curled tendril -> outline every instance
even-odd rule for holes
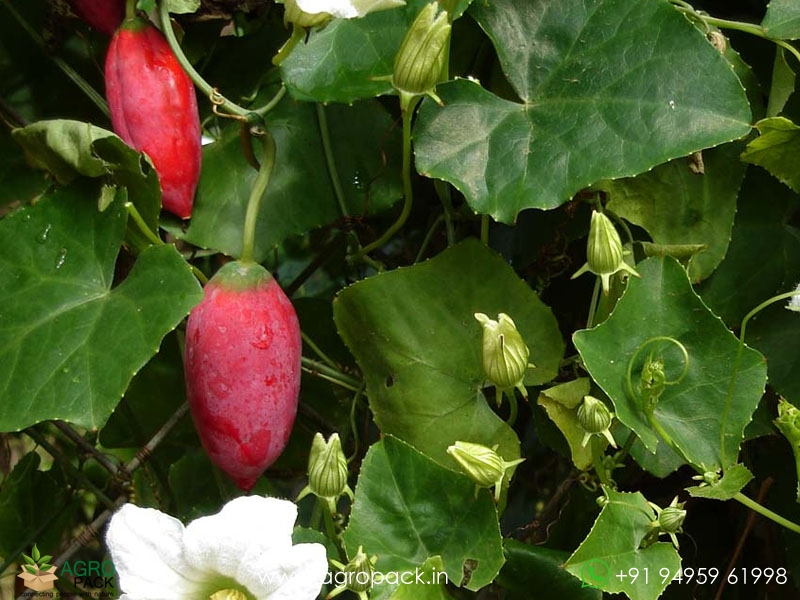
[[[690,359],[686,347],[675,338],[667,336],[657,336],[649,339],[639,345],[628,363],[626,379],[627,389],[631,398],[638,402],[643,411],[651,415],[658,400],[667,386],[679,384],[688,373]],[[650,352],[642,368],[638,389],[633,386],[633,371],[640,354],[651,345],[660,342],[667,342],[676,346],[681,352],[683,356],[683,370],[676,379],[668,380],[666,376],[663,356],[654,356],[654,352]]]

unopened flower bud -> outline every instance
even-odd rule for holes
[[[661,530],[666,533],[675,533],[679,532],[687,514],[686,510],[682,508],[682,504],[677,506],[669,506],[663,509],[658,519]]]
[[[798,480],[797,489],[797,501],[800,502],[800,409],[782,398],[778,402],[778,418],[773,422],[790,444],[794,455]]]
[[[587,245],[587,262],[571,278],[575,278],[588,271],[593,273],[601,278],[604,293],[608,294],[610,287],[610,277],[620,271],[627,272],[638,277],[638,273],[625,262],[623,247],[619,234],[610,219],[603,213],[595,211],[592,215]]]
[[[643,367],[640,377],[640,385],[642,393],[650,402],[660,397],[666,386],[666,375],[664,371],[664,362],[662,358],[655,358],[649,357]]]
[[[483,313],[475,313],[474,317],[481,323],[483,330],[483,352],[482,359],[485,376],[496,386],[498,393],[498,405],[501,397],[500,392],[509,391],[516,387],[527,400],[528,394],[523,382],[525,374],[530,365],[528,361],[530,353],[529,349],[523,340],[512,319],[504,313],[500,313],[497,320],[493,320]]]
[[[582,442],[582,446],[586,445],[592,435],[603,435],[613,447],[616,447],[616,443],[613,437],[610,433],[609,428],[613,419],[613,415],[604,402],[587,394],[583,399],[577,410],[577,417],[579,424],[585,433]]]
[[[353,493],[348,484],[348,470],[347,461],[344,455],[338,433],[333,433],[326,443],[321,433],[316,433],[313,439],[308,464],[308,474],[309,482],[307,487],[303,489],[297,499],[299,500],[311,493],[322,499],[326,500],[332,512],[335,512],[336,501],[343,493],[353,498]]]
[[[457,441],[447,448],[447,452],[458,464],[464,472],[468,476],[475,482],[478,487],[488,488],[495,487],[495,500],[499,501],[500,491],[508,470],[512,467],[524,461],[523,459],[507,462],[496,452],[497,446],[490,448],[484,445],[461,441]]]
[[[409,96],[430,95],[438,101],[434,93],[434,89],[441,76],[448,53],[447,49],[451,28],[446,10],[438,13],[438,2],[432,2],[422,9],[408,30],[395,57],[392,79],[393,86],[403,95]]]
[[[361,600],[368,600],[367,592],[372,588],[374,567],[377,560],[377,556],[369,557],[363,552],[363,547],[359,546],[356,554],[350,562],[345,565],[336,560],[330,560],[331,563],[342,571],[345,575],[343,583],[335,588],[326,598],[330,599],[335,597],[346,590],[348,590],[358,595]]]
[[[314,13],[309,13],[302,10],[298,5],[296,0],[284,0],[284,23],[287,24],[291,23],[300,27],[307,28],[315,27],[320,28],[324,27],[332,18],[331,14],[326,12]]]
[[[657,516],[655,520],[652,521],[651,526],[653,534],[649,537],[652,542],[660,536],[665,534],[669,536],[675,548],[679,550],[679,544],[675,533],[682,533],[682,525],[688,512],[683,508],[685,503],[678,503],[678,499],[676,495],[668,507],[661,509],[658,505],[648,502],[655,511]]]

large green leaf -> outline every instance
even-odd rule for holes
[[[684,345],[689,357],[685,377],[678,383],[666,386],[656,406],[654,417],[692,463],[711,470],[736,462],[744,428],[750,420],[764,390],[766,379],[766,366],[763,356],[750,348],[744,347],[734,392],[729,407],[726,402],[728,387],[737,354],[738,341],[717,317],[710,312],[693,290],[684,269],[675,260],[651,258],[636,265],[642,279],[631,278],[626,292],[607,321],[593,329],[575,332],[573,339],[591,375],[613,401],[620,421],[634,431],[652,452],[660,440],[642,409],[638,389],[643,364],[651,353],[654,359],[663,358],[667,381],[677,381],[686,364],[677,344],[666,341],[650,341],[656,338],[672,338]],[[629,369],[634,396],[629,395],[627,380]],[[723,430],[725,447],[722,453]]]
[[[388,435],[384,440],[372,446],[364,459],[355,493],[355,501],[344,539],[348,554],[352,558],[360,545],[368,556],[377,555],[376,571],[385,574],[413,571],[431,557],[440,556],[450,582],[475,591],[489,584],[498,573],[504,561],[497,511],[490,493],[483,489],[476,496],[474,484],[467,478],[442,467],[413,448]],[[379,587],[373,598],[383,598],[392,587],[390,582]]]
[[[277,146],[276,163],[265,198],[262,202],[256,228],[256,259],[263,260],[275,245],[289,237],[343,218],[331,181],[321,138],[315,105],[284,100],[270,115],[268,128]],[[389,114],[375,101],[350,106],[333,106],[325,108],[332,142],[332,151],[349,215],[356,217],[385,210],[403,195],[399,176],[400,154],[399,128],[394,129]],[[221,140],[204,148],[204,166],[199,185],[191,225],[185,239],[195,244],[221,251],[232,256],[239,256],[247,202],[256,173],[242,155],[238,124],[227,129]]]
[[[473,314],[480,311],[495,317],[503,311],[514,320],[531,352],[530,359],[537,367],[528,371],[525,381],[529,386],[546,382],[555,377],[563,351],[563,344],[556,321],[549,309],[499,256],[475,240],[468,240],[421,264],[372,277],[345,289],[334,302],[334,317],[340,332],[364,372],[371,407],[382,432],[400,437],[443,464],[455,466],[445,449],[457,440],[500,446],[499,451],[507,462],[519,457],[519,443],[513,430],[491,410],[480,391],[485,378],[482,365],[482,331]]]
[[[782,39],[795,39],[800,38],[800,5],[794,0],[771,0],[768,6],[766,14],[762,22],[762,26],[766,30],[766,34],[771,38]]]
[[[665,161],[746,135],[749,130],[750,111],[743,87],[725,59],[707,41],[701,33],[667,3],[648,0],[545,0],[539,1],[496,0],[472,4],[470,11],[493,41],[504,70],[521,103],[501,99],[471,81],[455,81],[436,88],[445,106],[424,102],[415,131],[416,166],[421,173],[449,181],[464,193],[472,209],[511,223],[523,208],[553,208],[565,202],[577,191],[601,179],[635,175]],[[714,94],[698,94],[697,89],[714,89]]]
[[[777,178],[796,192],[800,192],[800,170],[797,165],[797,156],[800,151],[800,128],[790,120],[783,117],[773,117],[759,121],[756,125],[761,135],[749,143],[746,150],[741,157],[743,161],[761,166],[766,169]]]
[[[529,600],[532,595],[531,590],[538,590],[535,596],[536,600],[562,600],[566,598],[573,600],[600,600],[603,593],[599,590],[585,585],[562,568],[570,554],[566,552],[562,552],[541,546],[526,544],[508,537],[504,542],[506,561],[497,579],[498,583],[508,591],[508,600]]]
[[[96,192],[96,186],[86,184],[55,190],[30,208],[13,213],[0,222],[0,394],[5,400],[0,406],[0,430],[17,430],[46,419],[62,419],[89,428],[101,427],[119,401],[134,374],[157,352],[161,340],[201,298],[202,291],[185,262],[172,246],[153,247],[142,253],[125,282],[111,290],[115,260],[126,224],[126,211],[117,202],[100,214],[89,198]]]
[[[749,168],[740,192],[731,241],[725,258],[710,278],[703,282],[699,289],[704,302],[731,327],[737,326],[746,313],[780,290],[787,290],[800,280],[800,230],[788,224],[798,206],[798,196],[760,168]]]
[[[131,148],[112,132],[87,123],[70,120],[49,120],[37,122],[12,131],[12,136],[22,147],[30,164],[35,167],[47,170],[61,183],[69,183],[79,176],[102,177],[107,184],[126,187],[130,199],[152,231],[157,231],[159,213],[161,205],[161,194],[158,176],[148,157]],[[143,249],[150,243],[133,222],[128,229],[128,238],[136,248]]]
[[[390,81],[379,81],[372,78],[391,75],[395,55],[409,26],[427,0],[408,0],[406,7],[371,13],[362,18],[349,20],[341,19],[335,20],[321,31],[313,32],[305,44],[299,44],[281,65],[281,75],[291,95],[297,99],[324,102],[350,103],[356,100],[391,93],[393,89]]]
[[[681,559],[671,543],[657,542],[642,549],[642,541],[652,531],[651,524],[655,517],[655,513],[641,493],[626,493],[605,489],[607,501],[588,536],[563,566],[570,572],[588,585],[592,585],[610,593],[623,592],[630,598],[636,600],[654,600],[658,598],[677,573],[681,565]],[[666,579],[658,573],[665,567],[671,575]],[[637,578],[632,578],[630,569],[637,569]]]
[[[601,186],[609,192],[611,199],[609,208],[625,219],[644,228],[657,244],[675,245],[686,244],[702,244],[707,248],[689,260],[689,276],[695,282],[704,279],[710,275],[723,259],[729,244],[736,208],[737,195],[747,167],[739,159],[741,144],[733,143],[703,152],[704,174],[696,173],[689,169],[690,161],[681,157],[636,177],[604,182]]]
[[[800,405],[800,380],[797,375],[800,368],[800,315],[796,312],[784,309],[786,304],[782,302],[772,306],[760,313],[747,328],[747,341],[762,352],[767,359],[770,385],[779,393],[793,403]]]

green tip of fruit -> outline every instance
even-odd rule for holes
[[[269,282],[272,278],[271,273],[265,268],[259,264],[255,263],[246,263],[238,261],[232,261],[223,266],[211,279],[209,282],[227,289],[237,291],[251,289],[262,286]]]

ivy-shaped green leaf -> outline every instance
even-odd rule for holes
[[[713,499],[723,501],[731,499],[745,487],[753,478],[753,474],[742,464],[735,464],[725,471],[722,478],[718,481],[710,484],[696,486],[687,488],[690,495],[694,497]]]
[[[768,37],[778,39],[796,39],[800,38],[800,5],[794,0],[770,0],[762,25]]]
[[[164,335],[174,328],[203,295],[189,267],[172,246],[152,247],[141,254],[129,276],[118,286],[111,290],[115,261],[126,228],[127,212],[116,202],[101,214],[89,199],[97,188],[88,181],[55,190],[31,207],[9,215],[0,222],[0,393],[7,400],[0,404],[0,431],[14,431],[47,419],[62,419],[90,429],[103,425],[121,398],[134,374],[155,354]]]
[[[633,600],[654,600],[660,596],[671,580],[664,582],[662,578],[657,576],[659,569],[667,568],[671,574],[677,573],[681,565],[680,557],[671,543],[657,542],[642,549],[642,540],[652,532],[651,524],[655,517],[654,511],[640,492],[632,493],[618,492],[606,488],[605,492],[607,500],[589,534],[564,565],[565,569],[589,585],[611,593],[623,592]],[[638,577],[629,577],[629,569],[638,569]],[[645,568],[649,575],[646,581]],[[616,577],[622,572],[625,577]]]
[[[704,250],[693,255],[688,261],[690,278],[694,283],[707,278],[724,258],[730,239],[737,203],[738,192],[744,178],[746,167],[739,159],[742,144],[732,143],[702,152],[702,172],[697,163],[684,158],[676,159],[635,177],[603,182],[600,186],[610,194],[609,208],[625,219],[644,228],[656,243],[665,245],[694,244],[706,246]]]
[[[523,208],[556,208],[581,189],[601,179],[635,175],[663,162],[748,134],[751,115],[744,89],[728,63],[700,32],[667,3],[648,0],[495,0],[474,3],[469,10],[493,41],[505,73],[521,101],[514,102],[497,97],[474,82],[462,80],[438,86],[437,91],[445,106],[425,100],[414,132],[417,167],[422,174],[449,181],[463,193],[474,210],[511,223]],[[697,94],[697,89],[714,89],[714,94]]]
[[[759,121],[756,125],[761,135],[749,143],[741,157],[743,161],[764,167],[773,175],[796,192],[800,192],[800,170],[797,166],[797,157],[800,150],[800,128],[790,120],[783,117],[773,117]]]
[[[474,485],[471,480],[439,465],[410,446],[388,435],[369,449],[364,459],[355,492],[355,499],[348,527],[343,536],[348,553],[351,558],[360,545],[368,556],[377,555],[376,571],[383,573],[412,571],[434,556],[440,556],[449,581],[471,590],[477,590],[491,582],[499,571],[504,561],[496,508],[489,492],[483,489],[476,496]],[[395,586],[388,582],[374,590],[370,598],[385,598]],[[430,492],[437,489],[436,502],[430,502]]]
[[[531,352],[530,359],[537,367],[526,372],[526,385],[545,383],[556,375],[563,351],[563,342],[556,322],[550,310],[501,257],[476,240],[470,239],[423,263],[368,278],[345,289],[334,302],[334,317],[341,336],[352,351],[364,373],[371,407],[381,431],[399,437],[445,465],[453,464],[445,449],[458,440],[482,444],[491,447],[499,443],[499,452],[506,462],[519,458],[519,444],[516,434],[488,405],[481,392],[485,379],[482,361],[482,330],[473,313],[482,312],[494,318],[502,311],[514,320]]]
[[[735,464],[744,428],[750,420],[765,388],[766,366],[763,356],[751,348],[744,347],[731,402],[727,403],[728,387],[738,351],[738,341],[719,319],[710,312],[693,290],[685,270],[673,259],[650,258],[636,265],[642,279],[632,278],[624,295],[609,318],[595,329],[578,331],[572,336],[575,344],[593,378],[613,401],[618,419],[634,431],[652,453],[660,439],[643,411],[639,380],[644,362],[650,357],[664,360],[666,379],[677,383],[665,387],[655,407],[654,417],[690,461],[708,471]],[[688,366],[678,344],[683,345],[688,355]],[[630,394],[628,385],[629,369],[634,397]]]

